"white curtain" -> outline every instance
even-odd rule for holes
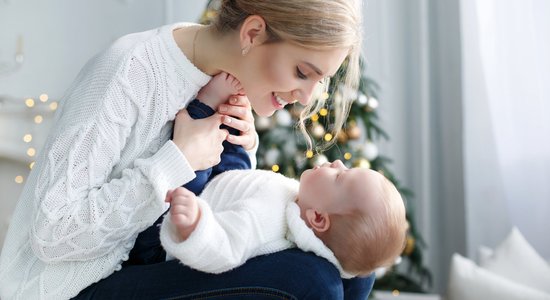
[[[539,253],[550,259],[550,241],[549,237],[550,221],[550,0],[462,0],[461,5],[461,16],[464,101],[463,110],[464,170],[467,222],[467,237],[469,256],[475,256],[479,244],[494,246],[500,242],[512,226],[517,226]]]

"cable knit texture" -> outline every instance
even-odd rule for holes
[[[297,246],[305,251],[310,251],[326,259],[335,265],[343,278],[352,278],[352,275],[344,271],[331,250],[319,239],[300,217],[300,209],[295,202],[299,188],[299,182],[279,174],[264,170],[233,170],[218,175],[207,185],[198,200],[201,211],[201,217],[195,229],[186,241],[181,241],[176,228],[168,216],[164,218],[161,229],[161,242],[167,253],[168,259],[177,258],[184,264],[198,270],[213,273],[220,273],[242,265],[251,257],[272,253]]]
[[[191,180],[195,175],[188,162],[173,142],[169,140],[176,113],[195,97],[199,89],[209,81],[210,77],[194,67],[177,46],[172,35],[174,29],[189,24],[174,24],[157,29],[125,36],[116,41],[111,47],[93,58],[87,63],[61,101],[55,124],[31,173],[16,208],[0,259],[0,299],[66,299],[77,295],[82,289],[113,273],[127,257],[138,233],[153,223],[167,208],[163,200],[167,190],[180,186]]]

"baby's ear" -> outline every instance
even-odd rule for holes
[[[311,209],[307,209],[305,213],[307,221],[311,228],[315,231],[321,233],[327,231],[330,227],[330,221],[329,214],[325,212],[319,212],[315,210],[310,208]]]

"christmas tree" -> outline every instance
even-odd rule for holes
[[[297,126],[302,107],[298,104],[290,105],[278,111],[270,118],[255,116],[255,125],[260,138],[260,143],[257,155],[258,169],[269,169],[297,179],[304,170],[323,163],[339,159],[349,167],[371,168],[380,172],[393,182],[402,195],[406,203],[409,230],[406,246],[398,262],[390,268],[378,270],[380,274],[375,281],[375,289],[423,292],[431,285],[431,274],[423,264],[423,250],[426,246],[416,228],[411,191],[403,187],[388,167],[392,160],[378,152],[376,144],[380,139],[389,140],[388,136],[378,124],[377,108],[379,104],[377,95],[379,88],[374,81],[363,75],[366,66],[361,62],[361,77],[357,91],[345,91],[339,83],[346,66],[345,61],[337,73],[326,85],[320,85],[313,97],[324,102],[325,106],[307,120],[305,125],[308,133],[313,137],[313,148],[308,144]],[[353,102],[344,129],[337,134],[332,132],[333,106],[338,97],[343,97],[344,93],[352,97]],[[220,4],[220,0],[210,0],[201,18],[200,23],[209,25],[216,16]]]

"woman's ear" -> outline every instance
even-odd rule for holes
[[[267,37],[265,20],[261,16],[255,15],[251,15],[246,18],[243,22],[240,29],[240,38],[241,50],[246,53],[254,46],[262,44],[265,41]]]
[[[311,209],[307,209],[305,213],[307,221],[311,228],[315,231],[319,233],[321,233],[327,231],[330,227],[330,218],[328,213],[324,212],[319,212],[315,210],[310,208]]]

